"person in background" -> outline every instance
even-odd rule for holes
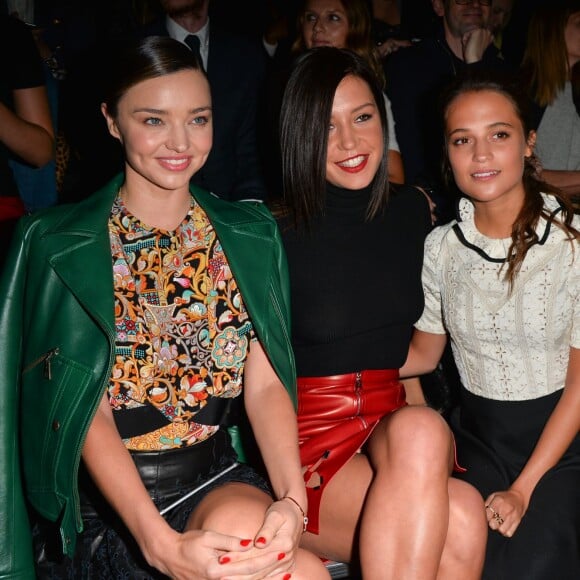
[[[266,12],[262,35],[262,42],[265,50],[269,57],[275,61],[288,58],[291,43],[294,37],[294,31],[292,27],[292,22],[294,19],[294,13],[295,8],[284,3],[274,0],[266,0],[265,4]]]
[[[309,525],[300,545],[328,559],[360,564],[364,580],[447,578],[479,579],[485,548],[486,526],[482,499],[474,488],[449,476],[454,465],[454,442],[445,420],[433,408],[407,405],[398,370],[405,360],[413,324],[421,315],[423,300],[420,278],[424,238],[431,228],[429,208],[425,197],[415,189],[387,183],[387,120],[382,88],[367,58],[348,50],[325,46],[308,49],[298,60],[287,85],[282,106],[281,123],[284,197],[275,210],[289,263],[293,347],[297,363],[300,452],[309,501]]]
[[[29,24],[37,21],[33,18],[27,25],[31,29],[42,63],[47,97],[49,102],[53,131],[55,135],[55,157],[41,167],[34,167],[18,158],[10,158],[10,165],[17,183],[20,194],[27,211],[31,212],[54,205],[58,202],[58,190],[56,166],[58,151],[57,147],[59,96],[60,82],[62,78],[62,70],[58,66],[55,53],[46,41],[48,31],[46,25]]]
[[[320,559],[298,548],[308,504],[300,469],[295,410],[295,366],[289,338],[288,288],[283,251],[275,221],[261,203],[231,203],[189,184],[192,176],[203,166],[211,150],[213,113],[209,85],[197,59],[186,46],[168,37],[148,37],[122,51],[110,73],[102,110],[111,135],[120,141],[126,154],[125,170],[104,188],[82,201],[38,212],[20,221],[0,288],[4,299],[0,306],[0,375],[1,443],[0,510],[2,521],[0,576],[15,578],[96,578],[263,578],[316,580],[329,577]],[[228,426],[235,424],[235,408],[241,397],[270,479],[269,483],[237,455]]]
[[[528,30],[528,40],[522,64],[522,75],[533,103],[532,127],[537,131],[536,152],[542,171],[542,178],[556,186],[569,195],[580,196],[580,63],[580,0],[558,0],[540,8],[533,13]]]
[[[405,376],[428,371],[435,367],[449,336],[462,383],[460,406],[450,420],[456,434],[459,463],[468,470],[456,476],[476,486],[484,497],[489,533],[483,580],[513,580],[577,579],[580,563],[580,217],[576,216],[565,195],[539,178],[534,157],[535,134],[527,120],[527,95],[515,78],[479,73],[458,80],[449,87],[443,101],[449,175],[462,193],[456,220],[437,228],[426,238],[423,277],[425,308],[414,333],[407,360],[400,373]]]
[[[435,35],[424,39],[410,47],[399,51],[383,61],[387,80],[386,91],[392,105],[393,114],[397,125],[397,135],[402,157],[404,161],[406,182],[426,189],[437,205],[438,223],[443,223],[452,218],[453,206],[453,196],[446,190],[440,178],[441,154],[443,147],[443,131],[434,109],[434,104],[444,86],[463,70],[475,68],[507,68],[506,63],[500,58],[497,48],[493,45],[490,24],[491,0],[432,0],[432,7],[439,21]]]
[[[503,40],[503,33],[509,23],[511,16],[515,0],[492,0],[491,16],[490,23],[490,28],[493,35],[493,42],[497,49],[501,52]]]
[[[258,133],[258,108],[263,97],[267,59],[258,37],[233,33],[229,30],[222,29],[218,20],[210,19],[210,0],[159,0],[165,16],[143,27],[141,35],[168,35],[188,45],[195,43],[193,50],[198,52],[210,83],[215,114],[214,137],[214,146],[205,165],[194,178],[194,183],[226,199],[234,200],[247,199],[266,199],[267,195],[259,156]]]
[[[366,0],[304,0],[299,9],[298,36],[293,46],[293,53],[299,54],[308,49],[319,46],[331,46],[350,49],[367,59],[381,81],[385,84],[384,74],[371,35],[371,18]],[[397,131],[389,100],[384,94],[388,120],[389,139],[388,150],[388,161],[389,181],[396,183],[405,183],[404,160],[401,155],[397,139]]]
[[[402,26],[401,19],[401,4],[400,0],[372,0],[371,4],[372,24],[372,35],[373,41],[381,58],[384,58],[395,52],[401,48],[411,46],[411,42]]]
[[[21,197],[10,163],[13,158],[34,167],[42,167],[54,160],[55,139],[41,58],[39,54],[29,27],[17,18],[0,14],[0,51],[2,55],[3,73],[0,82],[0,242],[2,249],[0,253],[0,272],[3,265],[16,220],[25,213],[25,206]]]

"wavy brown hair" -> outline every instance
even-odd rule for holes
[[[538,162],[533,154],[525,159],[522,180],[525,193],[523,205],[512,226],[511,243],[507,256],[505,278],[508,282],[511,290],[514,282],[529,249],[540,241],[536,230],[540,218],[544,218],[565,232],[571,243],[580,239],[580,233],[572,224],[574,217],[574,209],[568,197],[557,188],[541,179],[538,173]],[[521,122],[526,139],[531,133],[528,109],[529,100],[521,85],[514,76],[491,70],[478,70],[458,77],[447,87],[441,98],[441,114],[445,123],[449,108],[460,95],[473,92],[493,91],[507,98],[512,104],[515,112]],[[448,186],[457,188],[454,181],[446,147],[446,153],[444,157],[443,172],[444,180]],[[562,208],[558,215],[553,215],[545,206],[542,193],[552,195]]]

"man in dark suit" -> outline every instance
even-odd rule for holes
[[[443,88],[456,76],[474,68],[499,68],[507,70],[508,66],[494,45],[490,25],[491,0],[431,0],[433,10],[439,21],[435,28],[435,34],[396,52],[385,61],[386,91],[390,100],[397,129],[397,136],[405,169],[406,181],[430,190],[436,203],[439,222],[443,223],[454,217],[454,200],[441,181],[441,162],[443,150],[444,136],[438,109],[438,99]]]
[[[220,28],[218,18],[210,20],[209,0],[159,0],[166,15],[146,26],[140,32],[141,36],[158,35],[170,36],[198,51],[209,81],[212,96],[214,135],[212,150],[203,168],[194,176],[193,182],[225,199],[266,199],[266,191],[261,173],[257,141],[258,127],[257,113],[259,100],[262,95],[267,58],[259,37],[244,36]]]

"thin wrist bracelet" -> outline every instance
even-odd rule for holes
[[[300,505],[295,499],[290,496],[285,496],[279,499],[279,501],[285,500],[289,500],[297,506],[301,513],[303,521],[303,533],[306,532],[308,523],[308,518],[302,507]]]

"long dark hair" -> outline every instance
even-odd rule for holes
[[[378,80],[367,60],[350,50],[327,47],[319,47],[307,51],[297,59],[284,93],[280,121],[283,196],[286,209],[293,217],[296,226],[307,226],[312,219],[323,214],[326,194],[326,164],[329,128],[334,98],[337,87],[346,76],[352,75],[361,79],[369,86],[377,106],[383,131],[384,155],[373,181],[371,196],[367,210],[367,219],[371,219],[384,208],[388,199],[389,190],[387,164],[388,136],[384,97]]]
[[[568,20],[572,14],[580,12],[580,0],[555,0],[540,6],[533,12],[528,28],[526,47],[521,66],[522,75],[534,99],[540,106],[545,107],[553,103],[559,92],[564,89],[566,81],[571,80],[575,95],[580,94],[580,71],[577,66],[570,69],[568,59],[568,54],[565,38],[565,30]]]
[[[579,231],[572,226],[574,209],[567,196],[554,186],[542,180],[538,173],[538,159],[533,155],[525,158],[522,180],[525,193],[523,205],[512,227],[511,237],[512,241],[508,253],[507,268],[505,276],[511,288],[530,247],[539,241],[536,230],[540,217],[550,220],[566,233],[571,242],[579,239]],[[504,96],[512,103],[515,112],[522,124],[526,139],[530,133],[529,99],[515,76],[491,70],[480,70],[456,78],[446,89],[441,98],[441,113],[445,124],[448,111],[452,103],[462,94],[475,92],[492,91]],[[553,218],[545,207],[541,192],[556,198],[562,209],[558,217]],[[443,172],[446,183],[451,186],[453,182],[453,176],[447,153],[444,158]]]
[[[199,70],[203,72],[193,52],[186,46],[180,42],[170,37],[156,36],[150,36],[139,40],[123,44],[110,63],[110,67],[107,71],[104,97],[103,101],[106,105],[108,113],[113,117],[117,117],[119,101],[128,90],[142,81],[160,77],[184,70]]]

